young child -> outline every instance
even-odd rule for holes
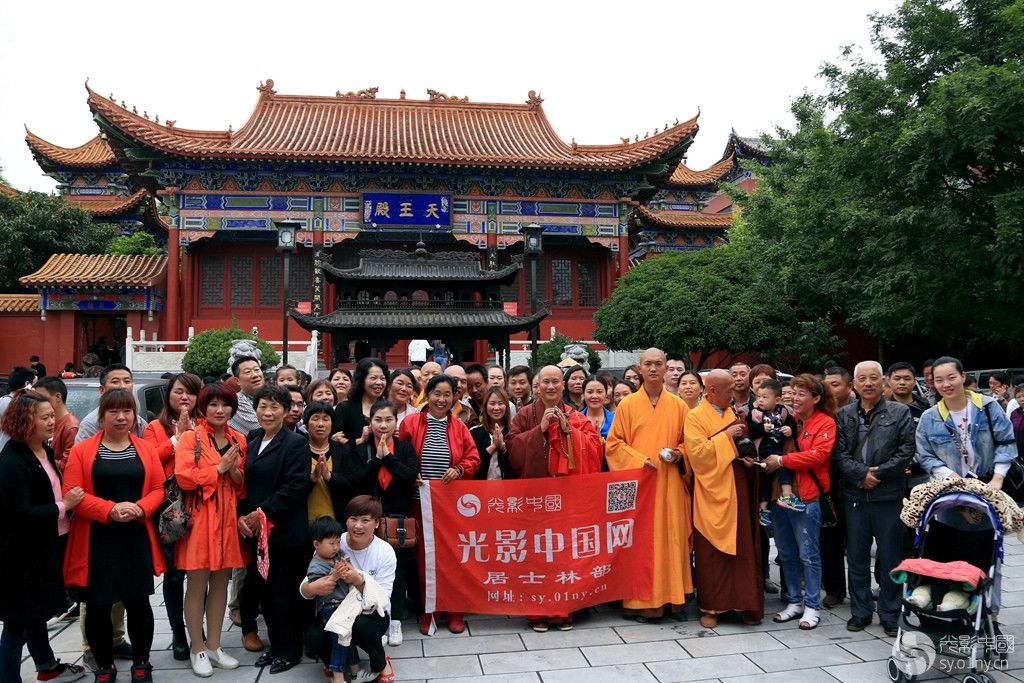
[[[763,382],[758,390],[754,408],[747,417],[747,421],[750,438],[760,440],[758,447],[758,459],[761,463],[770,455],[781,455],[784,451],[785,441],[793,436],[796,430],[796,422],[791,410],[781,403],[783,386],[776,380],[768,379]],[[807,507],[799,498],[793,495],[793,473],[783,467],[777,472],[781,493],[775,504],[797,511],[804,511]],[[767,527],[772,525],[769,509],[773,480],[771,476],[763,476],[759,516],[760,524]]]
[[[334,583],[334,589],[329,595],[315,597],[315,609],[317,617],[324,625],[345,598],[350,587],[345,581],[340,580],[339,575],[342,568],[351,564],[350,560],[341,549],[341,536],[344,531],[342,524],[332,517],[322,516],[313,521],[309,528],[313,541],[314,553],[307,570],[306,581],[310,583],[326,577]],[[337,638],[331,638],[331,657],[327,667],[335,683],[343,683],[348,648],[340,645]]]

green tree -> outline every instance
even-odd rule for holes
[[[599,354],[588,345],[564,335],[556,334],[548,341],[538,346],[538,367],[544,367],[548,365],[556,365],[562,360],[561,355],[564,351],[567,344],[578,344],[586,349],[591,373],[599,369],[601,365]]]
[[[265,371],[279,364],[280,360],[279,356],[267,342],[239,328],[233,321],[230,327],[207,330],[195,335],[191,340],[182,362],[182,369],[202,377],[207,376],[217,377],[227,371],[231,345],[232,341],[239,339],[254,339],[261,353],[261,365]]]
[[[43,265],[50,256],[57,253],[101,253],[116,233],[116,227],[109,224],[95,223],[88,212],[71,207],[61,198],[34,192],[29,192],[10,197],[0,193],[0,258],[0,291],[11,292],[24,291],[17,278],[33,272]]]
[[[595,315],[596,339],[615,349],[637,349],[655,346],[669,353],[697,354],[696,366],[701,369],[715,351],[735,354],[752,351],[777,360],[786,360],[784,367],[814,362],[831,341],[827,325],[819,321],[801,322],[785,291],[781,277],[765,265],[761,255],[749,241],[698,251],[671,253],[649,259],[629,271]],[[791,340],[798,329],[801,333],[802,351],[795,358]]]
[[[806,315],[837,317],[868,330],[883,342],[962,351],[995,345],[1005,348],[1024,331],[1024,317],[1020,316],[1024,279],[1024,4],[1019,0],[907,0],[894,14],[873,16],[873,43],[883,60],[875,65],[846,49],[844,63],[823,69],[828,91],[818,98],[807,94],[794,102],[795,130],[777,130],[777,140],[770,144],[774,165],[759,169],[758,190],[742,200],[747,231],[767,246],[767,256]]]
[[[144,231],[138,231],[131,235],[116,237],[107,245],[105,253],[109,255],[129,255],[156,256],[164,254],[163,249],[158,246],[153,235]]]

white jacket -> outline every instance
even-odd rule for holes
[[[385,608],[389,601],[389,596],[376,581],[373,577],[364,572],[360,571],[364,581],[362,590],[350,590],[345,598],[325,624],[324,630],[338,635],[338,642],[343,646],[349,646],[351,642],[353,625],[356,618],[361,614],[368,614],[377,612],[381,617],[385,616]]]

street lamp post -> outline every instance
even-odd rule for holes
[[[538,306],[537,291],[537,267],[543,247],[542,238],[544,228],[536,223],[532,223],[521,229],[525,236],[524,247],[524,252],[530,259],[530,269],[531,273],[530,284],[531,314],[536,314]],[[536,324],[530,329],[531,357],[531,365],[536,372],[538,361],[538,338],[539,330]]]
[[[282,318],[282,364],[288,364],[288,295],[290,275],[290,256],[295,247],[298,229],[304,224],[300,221],[291,220],[275,221],[278,233],[277,249],[283,253]]]

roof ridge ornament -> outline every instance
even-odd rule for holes
[[[336,91],[335,97],[346,99],[358,99],[375,100],[379,89],[377,86],[357,91],[352,91],[342,94],[340,90]]]
[[[469,103],[469,98],[467,96],[460,98],[456,96],[451,96],[436,90],[428,89],[427,92],[429,97],[429,101],[434,102],[442,102],[446,101],[453,102],[460,102]]]
[[[260,93],[267,95],[272,95],[276,94],[276,90],[274,88],[274,83],[273,79],[268,78],[265,82],[261,81],[257,89]]]
[[[544,100],[535,90],[530,90],[528,93],[528,99],[526,103],[531,109],[535,109],[539,108]]]

